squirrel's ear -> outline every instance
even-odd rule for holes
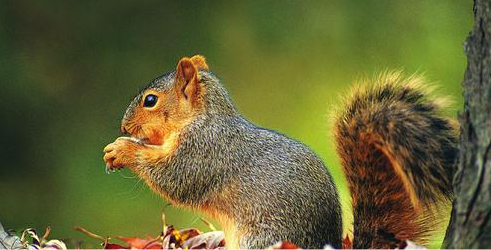
[[[207,64],[204,56],[200,55],[194,55],[190,60],[195,64],[199,71],[200,70],[209,70],[209,68]]]
[[[194,57],[190,59],[191,58],[183,57],[179,62],[177,66],[175,78],[175,87],[177,92],[179,96],[182,96],[187,99],[194,103],[197,99],[198,95],[200,91],[200,86],[198,78],[198,69],[197,65],[193,61]]]

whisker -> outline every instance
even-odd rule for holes
[[[119,175],[126,179],[134,179],[138,177],[134,175],[132,176],[127,176],[122,172],[120,172]]]
[[[132,200],[138,198],[142,193],[142,192],[145,188],[145,186],[144,185],[140,185],[138,184],[142,184],[141,179],[139,179],[135,184],[132,189],[131,191],[132,191],[136,189],[139,189],[135,192],[137,192],[134,196],[126,198],[128,199],[126,200]]]
[[[142,183],[142,179],[138,179],[132,187],[128,190],[119,192],[117,195],[120,196],[125,196],[125,197],[129,194],[134,192],[138,192],[136,194],[131,197],[130,197],[126,199],[130,200],[134,199],[140,196],[142,192],[143,188],[145,188],[145,186],[143,185],[139,185]],[[136,178],[135,176],[134,178]],[[139,187],[141,188],[138,188]]]

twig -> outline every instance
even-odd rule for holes
[[[167,230],[166,221],[166,217],[164,211],[162,211],[161,219],[162,227],[162,234],[165,235]]]
[[[200,219],[205,223],[205,225],[212,231],[217,231],[217,230],[214,225],[210,222],[203,218]]]
[[[150,245],[154,243],[159,241],[161,238],[162,237],[158,237],[148,242],[142,249],[148,249]]]
[[[51,227],[49,226],[47,226],[45,232],[42,237],[41,236],[40,242],[42,242],[49,236],[51,229]]]
[[[76,226],[78,227],[73,228],[76,230],[86,234],[91,237],[99,239],[105,242],[109,239],[109,237],[105,238],[89,231],[84,228],[80,227]]]

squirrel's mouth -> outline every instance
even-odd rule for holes
[[[129,140],[135,143],[141,144],[144,145],[150,145],[150,143],[148,143],[148,139],[146,138],[139,138],[126,134],[125,137]]]
[[[153,136],[153,137],[148,136],[142,129],[135,129],[132,131],[123,131],[122,129],[122,136],[126,137],[130,140],[141,145],[156,146],[162,145],[162,139],[160,139],[160,137]],[[150,134],[153,135],[153,133]]]
[[[145,136],[140,134],[136,134],[124,133],[122,136],[135,143],[143,145],[152,146],[156,146],[160,145],[156,143],[152,143],[152,142],[149,138]]]
[[[148,137],[142,136],[140,134],[138,131],[139,130],[133,131],[129,131],[124,128],[122,128],[121,131],[121,135],[136,143],[143,144],[147,144],[149,140]]]
[[[133,138],[135,142],[142,144],[156,146],[162,145],[164,142],[164,138],[166,134],[164,130],[161,125],[153,122],[147,122],[143,124],[130,120],[123,119],[121,127],[121,132],[123,136],[127,136]]]

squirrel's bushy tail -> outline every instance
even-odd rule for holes
[[[398,73],[386,73],[372,82],[357,86],[351,96],[347,99],[345,108],[336,119],[335,128],[335,135],[337,142],[337,148],[351,192],[354,217],[353,248],[394,248],[407,239],[425,245],[428,234],[436,224],[429,212],[443,202],[451,200],[452,194],[452,179],[455,160],[457,156],[457,133],[452,121],[439,115],[440,99],[429,100],[427,96],[427,87],[423,86],[424,82],[421,78],[415,77],[404,78]]]

